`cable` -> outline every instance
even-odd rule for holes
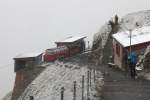
[[[1,66],[0,65],[0,70],[6,68],[10,67],[12,66],[9,66],[13,64],[9,64]]]

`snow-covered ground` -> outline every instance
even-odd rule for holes
[[[138,27],[146,26],[150,26],[150,10],[144,10],[146,11],[141,11],[128,14],[121,19],[120,24],[120,31],[125,31],[129,29],[134,29]]]
[[[88,69],[86,65],[84,66],[80,66],[77,64],[66,63],[58,62],[57,61],[53,64],[50,64],[31,84],[27,87],[24,93],[20,96],[19,100],[29,100],[31,95],[32,96],[33,96],[35,100],[60,100],[60,93],[61,87],[63,87],[65,88],[64,93],[64,100],[73,100],[73,82],[76,81],[77,83],[77,87],[76,98],[77,100],[81,100],[82,96],[82,75],[86,76],[85,77],[85,83],[84,94],[85,100],[87,97],[87,75]],[[90,89],[90,98],[94,99],[92,100],[97,100],[96,96],[100,95],[98,93],[97,95],[96,89],[100,88],[103,84],[103,78],[101,73],[100,72],[96,72],[96,81],[94,84],[93,78],[92,78],[92,85]],[[95,88],[95,86],[98,86],[98,88]],[[94,77],[93,74],[92,72],[92,77],[93,77]]]

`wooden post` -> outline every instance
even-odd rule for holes
[[[76,81],[74,81],[74,89],[73,96],[73,100],[76,100]]]
[[[34,97],[32,96],[30,96],[30,100],[34,100]]]
[[[91,86],[91,70],[90,68],[89,76],[90,88]]]
[[[93,71],[94,79],[94,84],[96,80],[95,73],[95,66]]]
[[[131,45],[132,33],[132,29],[129,29],[130,37],[130,54],[131,56],[132,48],[131,50]]]
[[[89,72],[88,70],[87,77],[87,100],[89,100]]]
[[[84,100],[84,74],[82,77],[82,100]]]
[[[61,90],[61,100],[64,100],[64,87],[62,87]]]

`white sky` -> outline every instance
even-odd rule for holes
[[[101,25],[102,25],[113,16],[116,14],[123,16],[129,13],[142,10],[148,10],[150,6],[149,7],[150,1],[148,0],[0,0],[0,47],[1,45],[0,54],[0,67],[8,64],[13,62],[12,58],[18,54],[18,53],[27,52],[40,51],[50,47],[55,46],[54,41],[71,36],[82,35],[87,35],[92,42],[93,34],[98,31]],[[12,75],[13,71],[13,66],[11,66],[12,73],[8,73],[7,68],[0,69],[0,97],[10,90],[10,87],[14,76]]]

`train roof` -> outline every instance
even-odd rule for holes
[[[24,53],[20,54],[13,58],[16,59],[27,58],[31,58],[36,57],[42,54],[42,52],[34,52],[30,53]]]
[[[68,47],[64,46],[59,46],[61,47],[51,48],[46,50],[46,52],[50,53],[57,52],[68,49]]]
[[[85,36],[76,36],[72,37],[68,37],[68,38],[61,41],[54,42],[57,44],[58,43],[70,43],[83,39],[87,37]]]

